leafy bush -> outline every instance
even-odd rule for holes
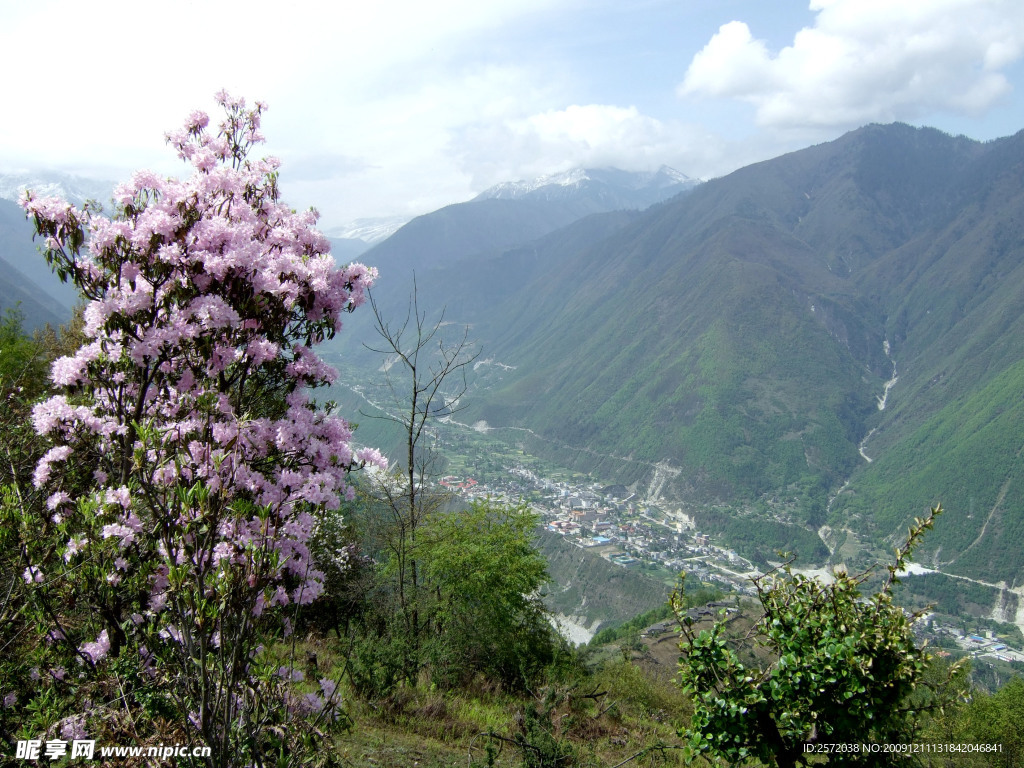
[[[924,675],[930,657],[916,646],[909,618],[892,602],[892,584],[909,559],[913,549],[942,509],[936,506],[927,519],[917,521],[880,591],[864,600],[858,590],[868,575],[837,574],[828,585],[783,570],[755,580],[764,614],[756,626],[758,642],[770,651],[773,661],[764,667],[746,667],[724,638],[724,622],[716,622],[710,631],[692,633],[678,593],[673,598],[683,635],[680,681],[695,703],[691,726],[684,731],[692,754],[706,754],[734,762],[751,758],[782,768],[805,762],[804,744],[885,743],[911,741],[916,729],[915,708],[909,699]],[[879,754],[844,753],[830,755],[830,765],[878,764]]]
[[[608,627],[597,632],[591,640],[588,646],[595,647],[607,644],[638,633],[647,627],[657,622],[671,618],[675,615],[672,605],[667,602],[662,606],[645,612],[615,627]],[[722,596],[722,592],[716,588],[700,586],[691,591],[685,591],[685,608],[689,608],[702,605],[719,600]]]
[[[511,687],[523,687],[556,659],[559,643],[538,592],[547,581],[546,563],[534,545],[533,533],[538,517],[524,507],[505,507],[477,500],[464,510],[431,518],[422,533],[421,557],[425,579],[432,585],[437,600],[433,616],[435,634],[431,666],[437,680],[460,681],[480,672]]]

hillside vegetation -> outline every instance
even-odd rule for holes
[[[509,368],[488,372],[472,393],[468,420],[511,429],[531,452],[612,481],[645,487],[653,463],[663,461],[680,470],[662,490],[664,502],[723,506],[788,528],[780,537],[797,541],[826,523],[884,546],[931,503],[941,498],[949,513],[921,556],[975,579],[1020,585],[1022,564],[1006,548],[1024,519],[1018,483],[1020,366],[1024,355],[1024,134],[986,143],[898,124],[868,126],[830,142],[745,168],[607,228],[610,218],[584,219],[541,240],[520,243],[498,255],[484,248],[451,266],[420,259],[416,274],[430,274],[431,293],[453,324],[468,322],[488,355]]]
[[[194,111],[169,140],[195,167],[187,181],[135,174],[111,215],[50,198],[26,197],[24,209],[51,262],[92,302],[61,329],[26,334],[25,314],[7,309],[0,324],[0,627],[0,732],[4,755],[32,760],[72,743],[179,744],[182,767],[448,765],[565,768],[640,763],[770,766],[905,764],[867,749],[831,751],[842,744],[971,744],[965,754],[932,749],[921,764],[1020,766],[1023,688],[1016,677],[990,695],[968,690],[965,664],[936,659],[915,639],[916,620],[894,602],[895,587],[915,548],[933,564],[1017,585],[1022,567],[1011,547],[1023,519],[1019,492],[1022,283],[1016,213],[1023,201],[1024,145],[1017,137],[985,145],[907,126],[867,127],[838,141],[744,170],[642,213],[601,213],[552,232],[553,221],[493,219],[465,241],[471,245],[499,220],[512,248],[478,261],[508,278],[444,316],[416,302],[395,320],[373,296],[368,310],[392,401],[378,408],[397,458],[353,443],[353,427],[313,392],[337,381],[314,347],[335,337],[342,313],[362,305],[377,274],[361,264],[336,267],[311,213],[298,213],[279,200],[276,162],[251,159],[264,106],[219,93],[226,121],[213,134],[207,114]],[[673,590],[666,612],[664,583],[580,554],[557,537],[536,538],[539,516],[523,501],[476,498],[460,504],[434,481],[443,463],[434,421],[484,419],[522,434],[524,442],[640,488],[651,469],[662,472],[658,501],[687,502],[697,523],[725,536],[768,569],[753,579],[752,600],[717,601],[705,584]],[[824,524],[900,545],[885,570],[834,570],[829,584],[768,561],[765,549],[786,548],[809,560],[831,558]],[[556,632],[543,597],[614,624],[647,610],[589,649],[575,648]],[[914,602],[932,594],[953,610],[976,610],[990,586],[959,591],[944,577],[906,589]],[[928,493],[951,499],[934,541],[922,538],[942,509],[901,530]],[[496,356],[483,361],[457,316],[466,312]],[[441,262],[426,284],[456,267],[468,286],[488,272]],[[443,230],[468,211],[435,218]],[[507,470],[490,455],[481,468]]]

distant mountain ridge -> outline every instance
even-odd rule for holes
[[[557,221],[563,224],[587,214],[617,210],[641,210],[697,186],[701,182],[664,165],[654,172],[631,172],[613,168],[588,169],[578,168],[564,172],[545,175],[531,181],[513,181],[497,184],[474,197],[469,204],[490,200],[525,200],[542,203],[560,203],[569,207],[571,213]],[[327,228],[325,232],[335,243],[336,257],[340,260],[360,257],[365,251],[385,241],[413,220],[409,217],[389,216],[356,219],[346,224]],[[508,239],[482,244],[483,251],[513,245],[519,238]],[[457,203],[440,210],[459,209],[466,203]],[[470,247],[460,249],[460,254],[466,255],[474,249]],[[531,228],[527,228],[528,236],[538,234]],[[437,213],[424,215],[430,219]]]
[[[356,219],[347,224],[326,229],[324,233],[333,238],[362,240],[368,245],[373,245],[386,239],[408,222],[411,218],[402,216],[393,216],[389,217],[373,217]]]
[[[584,169],[579,168],[560,173],[542,176],[531,181],[502,182],[479,194],[474,200],[501,199],[529,199],[549,201],[593,201],[595,212],[613,210],[641,210],[697,186],[701,182],[665,165],[653,172],[630,172],[615,168]]]
[[[17,202],[24,198],[25,191],[30,188],[38,197],[57,196],[80,207],[89,199],[95,200],[106,206],[110,200],[115,183],[107,181],[53,171],[20,171],[0,173],[0,199]]]
[[[635,173],[612,168],[600,169],[582,169],[540,178],[532,182],[513,182],[496,186],[467,202],[454,204],[413,219],[360,257],[380,268],[383,280],[401,281],[404,296],[409,275],[450,266],[462,259],[492,255],[542,237],[589,215],[622,210],[640,210],[691,190],[699,183],[676,171],[664,167],[653,173]]]
[[[630,485],[642,497],[685,509],[709,530],[727,530],[737,546],[769,556],[777,549],[794,549],[815,560],[858,549],[848,542],[880,543],[903,535],[908,521],[939,500],[948,511],[921,550],[926,562],[964,575],[1024,588],[1024,567],[1013,544],[1024,536],[1024,316],[1024,134],[986,143],[898,124],[868,126],[832,141],[745,168],[629,217],[580,219],[535,239],[487,238],[444,208],[420,234],[411,223],[364,258],[382,269],[381,287],[416,269],[432,306],[448,305],[447,322],[468,322],[487,353],[509,367],[489,374],[470,395],[464,421],[481,422],[551,459]],[[538,201],[527,194],[520,198],[479,200],[469,205],[531,203],[559,211],[559,201]]]
[[[393,216],[391,217],[382,217],[360,218],[346,224],[325,229],[324,233],[332,240],[332,252],[339,263],[344,263],[358,258],[372,246],[385,240],[408,222],[410,217]]]

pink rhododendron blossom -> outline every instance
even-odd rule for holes
[[[230,543],[222,541],[215,546],[213,552],[213,563],[218,564],[223,560],[230,559],[233,553],[234,548]]]
[[[322,678],[319,682],[322,693],[325,700],[335,704],[340,703],[340,698],[335,698],[337,686],[335,681],[328,678]]]
[[[108,636],[107,630],[104,629],[96,639],[95,641],[85,643],[79,647],[79,651],[87,657],[94,665],[107,656],[110,650],[110,642]]]
[[[103,525],[101,533],[102,538],[107,538],[116,537],[120,539],[120,546],[125,548],[134,543],[136,531],[122,523]]]
[[[115,489],[108,489],[105,494],[105,501],[109,504],[116,504],[126,509],[131,506],[130,492],[128,488],[123,485]]]
[[[277,676],[282,679],[294,682],[302,682],[306,677],[302,671],[286,666],[280,666],[277,671]]]
[[[70,501],[70,495],[62,491],[51,495],[47,500],[46,505],[49,510],[54,510]]]
[[[51,378],[54,384],[62,386],[69,386],[85,381],[85,375],[83,360],[77,357],[61,357],[54,361],[51,368]]]
[[[154,571],[150,576],[151,588],[148,608],[154,612],[160,612],[167,602],[169,581],[168,576],[169,570],[167,565],[161,564]]]
[[[66,562],[70,562],[76,554],[80,552],[86,547],[87,540],[84,535],[78,535],[68,540],[66,550],[63,557]]]
[[[318,598],[324,591],[323,581],[316,578],[308,578],[304,583],[293,591],[292,598],[298,605],[308,605]]]
[[[62,739],[70,741],[87,739],[89,735],[85,726],[85,716],[80,714],[69,717],[63,720],[61,724],[61,735]]]
[[[324,710],[325,702],[319,695],[314,693],[298,694],[288,691],[286,694],[286,706],[291,713],[296,716],[305,716],[314,715]]]
[[[314,601],[324,590],[324,574],[315,568],[309,546],[318,510],[335,510],[354,493],[348,473],[365,465],[387,466],[379,450],[352,447],[352,431],[346,420],[319,410],[312,390],[334,382],[338,373],[317,354],[316,347],[339,332],[342,316],[363,304],[377,271],[359,264],[337,267],[313,210],[296,212],[279,199],[276,159],[253,160],[248,154],[261,140],[261,104],[247,108],[245,100],[220,92],[225,120],[215,128],[206,114],[196,110],[166,140],[192,170],[188,178],[176,179],[141,170],[115,189],[113,214],[28,194],[22,204],[36,228],[50,262],[70,277],[86,299],[81,349],[52,363],[50,374],[58,393],[33,408],[32,426],[53,445],[37,463],[33,481],[62,525],[57,553],[75,574],[85,559],[102,570],[88,571],[108,626],[121,628],[110,638],[105,630],[78,649],[93,665],[128,646],[137,649],[153,677],[188,681],[196,654],[255,640],[238,634],[237,621],[216,611],[198,622],[196,604],[230,605],[291,632],[286,610]],[[315,713],[325,706],[322,697],[310,693],[294,701],[297,709]],[[31,584],[43,581],[42,570],[31,565],[22,576]],[[221,727],[198,721],[212,716],[204,708],[195,725],[209,734]],[[156,677],[157,664],[182,665]]]
[[[33,481],[36,488],[40,488],[47,484],[52,468],[52,464],[64,461],[70,456],[72,451],[70,447],[66,446],[59,446],[50,449],[38,462],[33,477]]]
[[[75,212],[72,206],[59,197],[33,198],[29,193],[21,202],[27,214],[39,220],[51,221],[57,224],[65,224]]]
[[[355,456],[357,461],[365,465],[369,465],[376,466],[382,469],[386,469],[388,465],[387,460],[377,448],[368,448],[364,447],[357,450]]]
[[[65,639],[66,637],[64,633],[61,629],[57,628],[48,631],[45,636],[46,643],[51,645]]]

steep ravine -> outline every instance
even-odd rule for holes
[[[546,604],[566,626],[566,635],[578,642],[587,639],[603,627],[624,622],[641,613],[663,605],[668,598],[669,590],[665,584],[640,572],[613,564],[593,552],[573,545],[557,534],[541,530],[537,544],[547,560],[552,581],[547,590]]]
[[[883,350],[886,357],[892,365],[892,376],[884,385],[883,391],[882,395],[877,397],[877,406],[879,411],[884,411],[887,403],[890,390],[894,387],[898,380],[898,373],[896,365],[891,355],[891,351],[890,342],[886,339],[883,343]],[[869,440],[878,428],[872,428],[862,440],[858,446],[858,450],[861,456],[866,462],[870,463],[874,460],[866,454],[866,446]]]

